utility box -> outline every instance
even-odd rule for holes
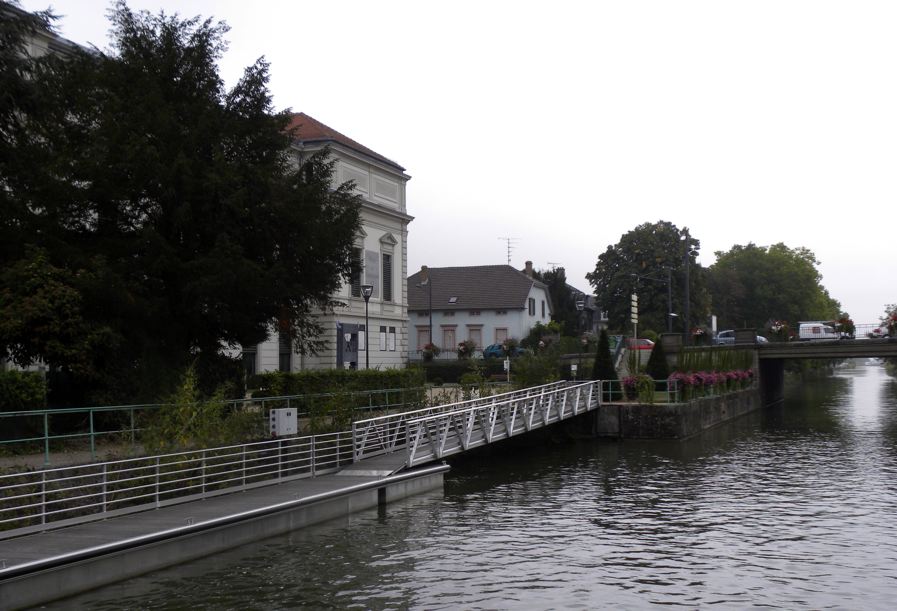
[[[298,431],[297,418],[297,411],[293,408],[282,408],[280,409],[272,409],[269,414],[270,422],[270,432],[272,437],[281,437],[291,435],[296,435]]]

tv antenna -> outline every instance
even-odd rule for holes
[[[518,239],[513,237],[499,237],[498,239],[506,242],[507,254],[507,264],[511,265],[512,258],[511,256],[514,248]]]

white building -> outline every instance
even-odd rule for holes
[[[410,347],[409,359],[419,359],[423,346],[430,342],[430,321],[432,316],[432,342],[443,351],[456,351],[460,342],[470,340],[480,349],[492,344],[501,344],[508,339],[524,339],[536,323],[548,324],[551,319],[551,303],[547,287],[532,277],[532,262],[526,261],[526,271],[522,272],[508,265],[436,268],[425,267],[407,279]]]
[[[361,260],[364,270],[362,276],[345,285],[332,297],[346,305],[331,313],[323,312],[318,316],[328,347],[317,355],[300,355],[291,349],[288,338],[275,335],[252,349],[243,349],[243,360],[248,372],[293,371],[341,367],[377,369],[403,367],[407,356],[407,242],[408,224],[413,218],[406,213],[405,185],[410,178],[401,166],[303,113],[297,113],[290,127],[298,127],[298,140],[293,144],[298,156],[307,155],[328,146],[336,165],[334,181],[338,184],[351,180],[355,182],[356,192],[362,196],[361,229],[356,238],[356,256]],[[369,334],[365,337],[365,301],[361,293],[361,285],[373,285],[373,291],[368,304]],[[365,339],[369,348],[365,352]]]

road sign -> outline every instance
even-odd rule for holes
[[[634,293],[631,296],[631,323],[638,323],[638,295]]]

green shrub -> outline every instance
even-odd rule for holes
[[[645,369],[647,374],[655,380],[666,380],[669,376],[670,372],[662,342],[657,341],[654,345]]]
[[[47,387],[44,375],[38,372],[6,371],[0,371],[0,411],[22,411],[40,409],[45,409],[47,405]]]

